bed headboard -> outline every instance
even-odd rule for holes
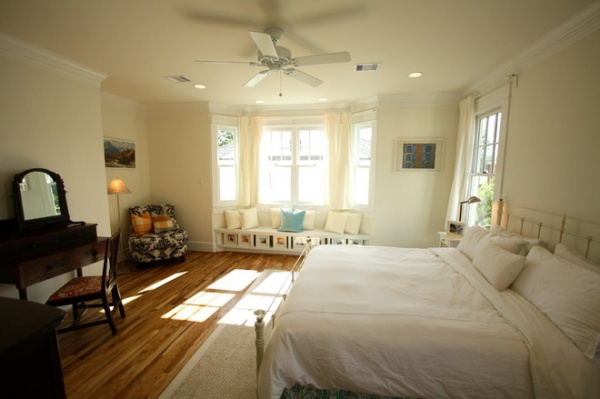
[[[549,250],[553,250],[558,243],[562,243],[577,251],[593,262],[600,263],[600,222],[581,219],[562,214],[536,209],[531,207],[503,200],[497,202],[494,207],[494,223],[510,231],[526,237],[538,238],[547,241]]]

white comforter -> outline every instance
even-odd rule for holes
[[[508,301],[481,278],[461,252],[455,249],[405,249],[386,247],[320,246],[311,252],[279,316],[260,368],[258,384],[259,399],[279,399],[284,388],[296,384],[339,389],[389,396],[407,396],[428,398],[451,397],[477,398],[484,397],[528,398],[534,396],[533,380],[536,384],[536,397],[552,397],[558,392],[547,379],[556,377],[548,374],[533,378],[530,369],[539,374],[536,366],[530,367],[530,342],[513,324],[506,321],[507,314],[516,313],[517,325],[525,323],[532,313],[511,309],[525,300],[507,289]],[[501,301],[502,317],[490,301]],[[533,330],[547,325],[534,322]]]

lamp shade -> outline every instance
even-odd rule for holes
[[[131,193],[130,189],[127,186],[124,182],[124,181],[118,178],[112,179],[108,186],[107,191],[108,194],[124,194]]]

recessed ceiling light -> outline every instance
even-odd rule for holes
[[[322,97],[317,100],[323,102],[328,101],[328,98],[324,97]]]
[[[409,78],[417,78],[422,76],[423,74],[420,72],[413,72],[408,75]]]
[[[256,100],[255,103],[259,104],[263,104],[264,102],[264,100]]]
[[[206,86],[201,84],[198,84],[194,85],[195,88],[200,89],[205,89],[206,87]]]

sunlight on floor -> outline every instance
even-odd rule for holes
[[[236,270],[230,272],[209,286],[204,290],[197,293],[161,317],[165,319],[181,320],[197,322],[204,322],[236,297],[235,293],[244,290],[260,276],[261,272],[250,270]],[[291,276],[289,272],[270,271],[266,273],[264,278],[235,305],[218,323],[253,326],[256,319],[254,312],[259,309],[267,311],[264,322],[268,322],[283,301],[283,296],[289,289]],[[174,275],[145,289],[146,290],[153,289],[180,276]]]
[[[237,269],[232,271],[225,276],[221,278],[207,288],[213,290],[232,291],[241,291],[251,284],[260,274],[260,272],[252,270],[239,270]]]
[[[145,288],[138,292],[141,293],[153,290],[160,287],[160,286],[164,285],[173,280],[187,273],[187,270],[186,272],[176,273],[164,279]]]
[[[283,296],[289,289],[291,280],[291,276],[289,272],[271,272],[254,288],[237,303],[232,310],[227,313],[219,322],[221,324],[227,324],[253,326],[256,320],[255,310],[266,310],[264,320],[267,324],[283,301]]]

